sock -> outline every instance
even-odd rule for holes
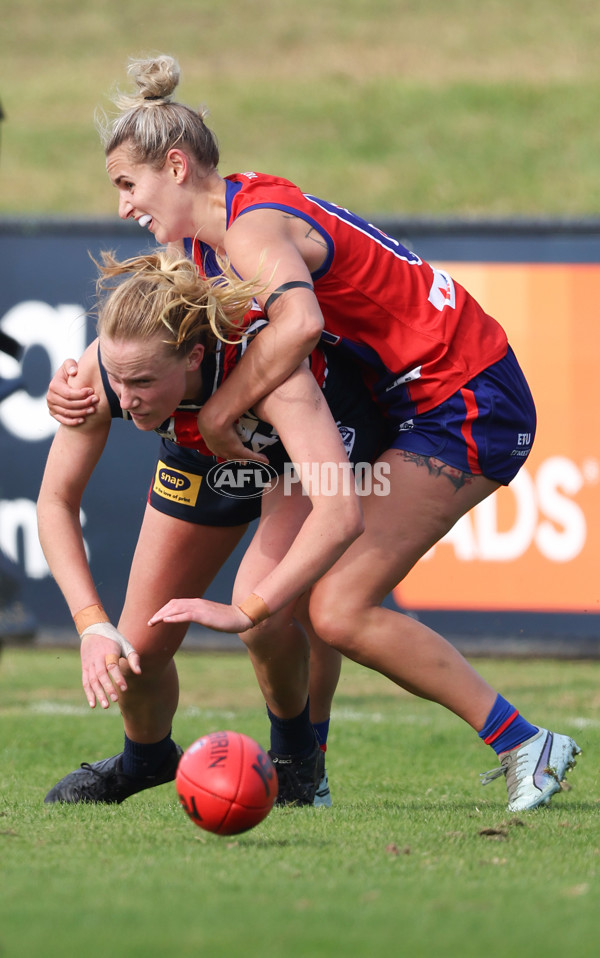
[[[491,746],[498,755],[517,747],[537,733],[538,727],[532,725],[524,719],[514,707],[499,694],[487,718],[483,729],[478,733],[485,743]]]
[[[291,719],[283,719],[273,714],[267,705],[267,711],[271,726],[270,740],[271,744],[271,750],[278,755],[290,755],[301,759],[311,754],[315,746],[315,733],[311,724],[309,714],[309,706],[308,701],[305,707],[299,715]]]
[[[134,742],[125,735],[122,763],[122,771],[128,776],[134,778],[142,778],[155,775],[168,758],[174,746],[170,732],[164,739],[156,743],[144,744]]]
[[[327,720],[317,723],[312,723],[315,734],[320,747],[324,753],[327,749],[327,741],[330,722],[329,717]]]

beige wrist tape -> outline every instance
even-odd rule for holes
[[[238,605],[242,612],[252,621],[253,625],[256,625],[268,618],[271,613],[265,601],[259,596],[252,592],[243,602]]]
[[[96,604],[87,607],[79,611],[72,616],[78,633],[81,636],[85,629],[91,625],[110,621],[108,616],[101,605]]]
[[[134,649],[130,642],[109,622],[96,622],[86,627],[81,636],[82,641],[87,634],[100,635],[117,643],[120,647],[123,657],[127,657]]]

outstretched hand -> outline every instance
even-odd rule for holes
[[[91,387],[74,388],[71,384],[71,380],[78,374],[78,363],[72,359],[66,359],[51,380],[46,397],[48,408],[51,416],[63,425],[75,426],[84,422],[89,415],[95,412],[99,400]]]
[[[249,617],[236,605],[227,605],[209,600],[194,598],[196,599],[172,599],[156,612],[149,621],[147,625],[152,626],[161,622],[169,623],[194,622],[217,631],[232,633],[244,632],[251,628],[253,624]]]

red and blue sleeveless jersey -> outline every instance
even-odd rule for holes
[[[443,270],[430,265],[393,238],[350,211],[304,192],[287,180],[254,172],[226,176],[227,227],[248,211],[275,208],[304,220],[320,234],[328,249],[322,267],[311,276],[324,320],[323,340],[349,353],[361,363],[365,378],[376,400],[383,405],[400,402],[408,415],[427,411],[445,400],[484,369],[501,359],[507,352],[507,337],[499,323],[485,312],[475,299]],[[214,252],[202,242],[194,241],[194,262],[209,276],[219,272]]]

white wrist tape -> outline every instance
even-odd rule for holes
[[[81,638],[88,634],[101,635],[116,642],[120,646],[123,657],[126,657],[135,650],[129,641],[109,622],[99,622],[85,628],[81,634]]]

